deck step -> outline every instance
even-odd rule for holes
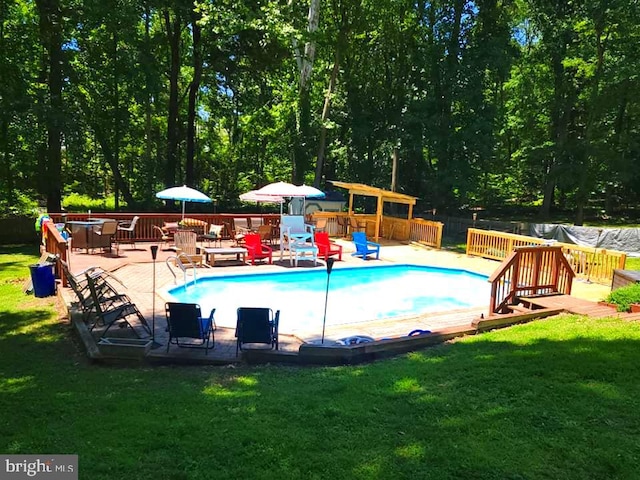
[[[532,309],[522,305],[507,305],[506,307],[513,312],[515,312],[526,313],[531,312]]]

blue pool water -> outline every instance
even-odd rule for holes
[[[410,265],[393,265],[389,266],[375,266],[334,268],[330,277],[326,322],[327,326],[362,322],[391,317],[411,316],[432,312],[481,306],[488,304],[490,291],[486,276],[460,270]],[[288,333],[319,331],[322,325],[327,277],[326,269],[297,270],[287,272],[234,275],[199,278],[196,285],[169,289],[169,298],[173,301],[199,303],[207,316],[211,308],[216,308],[215,319],[219,326],[236,327],[236,308],[256,306],[281,310],[280,331]]]

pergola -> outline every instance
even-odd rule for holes
[[[409,206],[408,215],[408,220],[411,220],[413,212],[413,207],[416,203],[418,197],[415,197],[363,184],[334,181],[328,181],[335,186],[349,190],[349,202],[348,213],[350,217],[353,213],[353,201],[355,195],[369,196],[377,198],[377,204],[375,218],[375,241],[379,239],[380,226],[382,221],[383,211],[383,206],[385,202],[392,203],[406,204]]]

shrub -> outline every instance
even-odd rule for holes
[[[66,196],[63,200],[62,205],[65,210],[72,212],[79,212],[94,211],[96,212],[115,211],[115,200],[114,196],[109,196],[105,198],[91,198],[90,196],[73,193]]]
[[[640,283],[634,283],[614,290],[606,297],[606,302],[616,305],[619,312],[625,312],[630,310],[630,305],[634,303],[640,303]]]

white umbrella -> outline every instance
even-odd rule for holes
[[[182,202],[182,218],[184,221],[185,209],[185,202],[192,202],[203,203],[212,202],[212,199],[203,193],[184,185],[180,187],[172,187],[161,191],[156,194],[156,197],[165,200],[178,200]]]
[[[257,190],[253,190],[242,194],[239,196],[240,200],[248,202],[278,203],[282,203],[286,200],[283,197],[261,194],[256,191]]]
[[[283,197],[325,197],[324,193],[316,188],[304,185],[300,186],[285,182],[275,182],[267,185],[259,189],[254,191],[256,194],[261,195]]]

